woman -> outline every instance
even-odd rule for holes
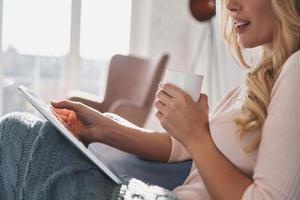
[[[88,144],[95,141],[107,144],[137,155],[146,159],[171,162],[193,159],[194,163],[190,174],[184,184],[171,191],[179,199],[231,199],[300,199],[300,193],[300,122],[299,91],[300,79],[300,2],[296,0],[223,0],[222,23],[225,37],[235,51],[238,59],[247,72],[244,83],[232,89],[218,104],[214,109],[209,119],[208,112],[207,95],[202,94],[198,102],[194,102],[186,93],[174,86],[166,83],[160,84],[155,105],[157,110],[156,116],[167,132],[163,133],[137,128],[127,127],[108,117],[82,104],[65,100],[56,102],[52,102],[53,110],[65,125],[79,138]],[[243,49],[261,46],[263,50],[262,57],[256,66],[250,67],[243,58]],[[106,194],[116,192],[112,190],[105,190]]]

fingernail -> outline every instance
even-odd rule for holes
[[[159,88],[162,88],[164,84],[164,82],[162,82],[159,84]]]

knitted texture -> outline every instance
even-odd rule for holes
[[[171,192],[158,186],[152,186],[131,178],[124,178],[124,182],[121,186],[116,184],[94,164],[88,160],[60,134],[54,128],[49,122],[44,122],[27,113],[13,113],[3,117],[0,122],[0,200],[17,200],[21,199],[28,200],[37,200],[56,199],[60,200],[77,199],[93,200],[124,199],[151,200],[155,199],[168,200],[175,199]]]
[[[135,200],[176,200],[177,198],[169,191],[159,186],[148,184],[141,181],[135,178],[123,177],[123,183],[118,191],[117,195],[114,195],[114,198],[118,200],[130,200],[134,199]]]

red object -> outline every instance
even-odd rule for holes
[[[215,0],[190,0],[189,7],[190,5],[190,10],[193,17],[199,21],[206,21],[212,18],[216,13],[216,9]]]

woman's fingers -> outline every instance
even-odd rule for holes
[[[68,117],[64,115],[57,115],[57,117],[58,117],[64,121],[67,122],[68,121]]]
[[[74,118],[76,118],[76,115],[74,111],[66,109],[59,109],[52,107],[51,109],[53,112],[54,113],[65,121],[72,122],[74,121]]]
[[[57,119],[70,131],[73,132],[74,130],[74,124],[71,122],[67,120],[66,116],[61,116],[57,115]]]
[[[157,100],[156,102],[155,100],[154,106],[159,112],[164,113],[165,113],[165,109],[166,109],[164,104],[159,100]]]
[[[163,118],[163,114],[159,111],[157,112],[156,112],[155,116],[160,120]]]
[[[58,115],[57,118],[65,127],[69,129],[70,128],[68,124],[67,124],[65,120],[61,119],[60,115],[59,117]]]
[[[74,117],[73,118],[73,114],[71,114],[75,112],[69,112],[67,116],[67,120],[68,122],[72,122]]]
[[[61,114],[59,111],[58,113],[56,108],[56,110],[51,108],[50,107],[51,112],[58,118],[63,119],[61,120],[67,121],[68,119],[68,115],[66,114]]]
[[[168,95],[165,91],[161,90],[158,90],[156,94],[157,99],[161,101],[163,104],[167,104],[168,102],[172,100],[172,97]]]
[[[55,108],[60,109],[66,109],[74,111],[76,113],[80,111],[82,107],[82,104],[77,102],[73,102],[69,100],[63,100],[59,101],[51,101],[51,105]]]
[[[184,91],[172,84],[168,83],[163,83],[163,82],[159,84],[159,88],[162,90],[167,94],[172,97],[176,99],[180,99],[182,96],[187,95]]]
[[[57,112],[50,108],[50,110],[54,116],[55,115],[57,118],[61,118],[60,114],[57,113]]]
[[[202,93],[201,94],[199,100],[201,102],[205,105],[208,105],[208,96],[206,94]]]
[[[75,128],[76,124],[76,114],[72,111],[71,111],[68,116],[68,123],[72,124],[73,126],[71,127]]]
[[[61,114],[57,113],[57,110],[59,109],[53,110],[55,109],[51,109],[52,113],[62,122],[62,121],[67,125],[68,125],[69,128],[72,128],[76,122],[74,119],[75,117],[75,113],[73,111],[69,112],[61,112],[65,114]]]
[[[70,111],[71,110],[65,109],[59,109],[52,106],[51,105],[51,109],[57,113],[57,114],[68,115]]]

